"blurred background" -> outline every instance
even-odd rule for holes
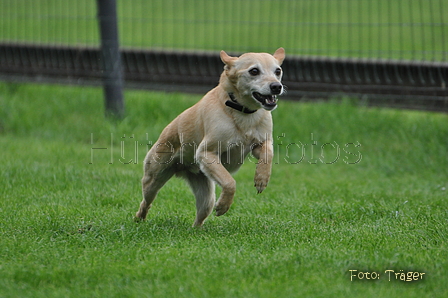
[[[118,39],[122,55],[125,86],[202,93],[216,85],[222,66],[217,53],[222,49],[235,54],[251,51],[272,52],[282,45],[287,51],[284,80],[289,89],[289,97],[293,99],[325,98],[348,95],[361,98],[375,104],[434,110],[448,110],[446,85],[447,75],[448,25],[447,20],[448,0],[213,0],[171,0],[157,1],[137,0],[129,1],[117,0]],[[100,63],[97,48],[101,45],[98,21],[98,4],[105,1],[81,0],[0,0],[0,80],[49,80],[81,84],[98,82],[104,66]]]
[[[128,1],[117,0],[120,44],[125,48],[173,50],[218,51],[224,49],[231,52],[271,51],[282,45],[290,55],[324,56],[331,57],[393,59],[447,62],[448,43],[446,17],[448,1],[444,0],[287,0],[169,0],[159,1],[137,0]],[[0,10],[1,21],[0,38],[1,42],[73,46],[98,46],[100,42],[98,30],[96,0],[2,0]]]

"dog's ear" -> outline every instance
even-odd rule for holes
[[[277,49],[273,55],[275,59],[279,62],[280,66],[282,64],[284,59],[285,59],[285,52],[284,48],[281,47]]]
[[[221,59],[223,63],[227,65],[229,67],[233,66],[234,62],[239,58],[235,57],[232,57],[228,55],[225,51],[221,51],[220,54]]]

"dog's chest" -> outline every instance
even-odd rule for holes
[[[266,132],[262,132],[258,130],[249,130],[244,132],[244,140],[243,142],[247,145],[251,145],[251,144],[264,142],[268,137],[268,133]]]
[[[269,132],[251,128],[251,129],[242,130],[240,129],[234,129],[230,134],[226,141],[222,143],[232,144],[236,144],[241,145],[245,147],[250,147],[254,144],[258,144],[264,142],[270,136]]]
[[[246,119],[237,119],[240,121],[235,121],[235,128],[233,136],[234,141],[250,146],[253,144],[260,143],[264,142],[269,136],[271,132],[271,126],[269,125],[269,121],[255,118],[256,119]]]

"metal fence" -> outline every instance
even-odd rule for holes
[[[446,88],[448,73],[448,0],[194,0],[118,0],[119,33],[126,85],[171,90],[202,92],[216,85],[222,66],[217,52],[222,49],[234,53],[253,51],[272,52],[281,45],[287,50],[287,59],[284,66],[286,83],[289,87],[288,96],[292,98],[328,97],[343,94],[362,97],[372,103],[438,110],[448,110],[448,92]],[[94,0],[0,0],[0,79],[59,81],[75,83],[96,83],[101,72],[98,29],[96,4]]]

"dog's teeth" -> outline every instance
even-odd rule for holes
[[[269,96],[266,98],[266,102],[269,104],[272,104],[276,102],[276,97],[274,96]]]

